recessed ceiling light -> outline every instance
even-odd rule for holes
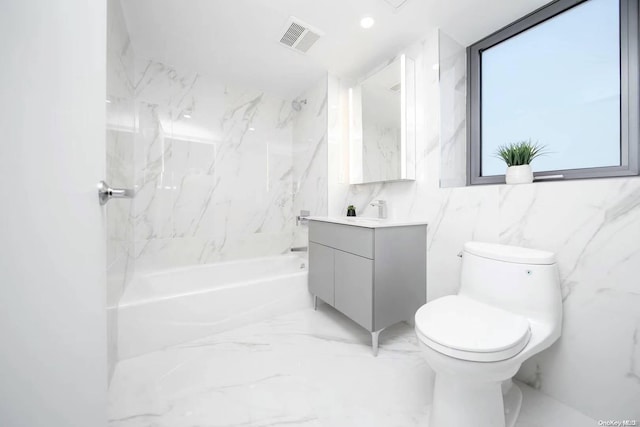
[[[360,22],[361,27],[367,29],[371,28],[374,25],[375,21],[372,17],[367,17],[369,16],[362,18]]]
[[[255,128],[254,127],[250,127],[249,130],[250,131],[255,131]]]
[[[106,99],[105,102],[109,104],[113,102],[109,99]]]
[[[187,119],[191,119],[193,117],[189,114],[184,114],[183,117]]]

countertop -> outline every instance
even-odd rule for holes
[[[404,226],[427,225],[427,220],[409,220],[387,219],[383,219],[367,217],[326,217],[312,216],[307,218],[310,220],[325,222],[369,228],[376,228],[395,227]]]

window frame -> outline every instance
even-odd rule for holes
[[[620,131],[621,165],[616,166],[555,170],[534,173],[534,181],[636,176],[639,174],[640,99],[639,34],[639,0],[620,0],[620,87],[621,91],[620,114]],[[505,175],[481,176],[481,155],[482,151],[481,130],[481,52],[538,25],[572,8],[589,0],[557,0],[531,13],[468,47],[467,52],[467,147],[469,155],[467,157],[467,185],[500,184],[505,182]]]

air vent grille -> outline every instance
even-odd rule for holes
[[[297,51],[305,53],[325,34],[300,20],[294,17],[290,17],[288,21],[283,35],[280,40],[280,43]]]
[[[306,28],[294,22],[292,22],[288,29],[281,39],[280,42],[285,44],[291,47],[295,44],[306,29]]]

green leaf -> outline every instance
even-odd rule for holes
[[[546,155],[545,146],[534,143],[530,139],[527,141],[522,141],[499,146],[496,151],[495,156],[503,160],[509,167],[511,166],[528,165],[536,158],[543,155]]]

